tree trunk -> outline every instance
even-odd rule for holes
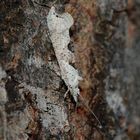
[[[1,0],[0,5],[0,27],[1,31],[0,38],[0,140],[125,140],[138,140],[140,136],[140,81],[140,46],[140,24],[139,20],[140,14],[140,1],[138,0],[59,0],[55,1],[43,0]],[[70,92],[63,98],[68,88],[62,78],[60,69],[49,35],[50,34],[47,25],[47,15],[51,7],[54,3],[58,13],[67,12],[71,14],[74,20],[74,24],[70,30],[70,36],[71,40],[68,47],[75,55],[75,61],[74,66],[79,72],[83,80],[79,82],[80,95],[76,104]],[[97,120],[97,117],[100,122],[101,126]]]

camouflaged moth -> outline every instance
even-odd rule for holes
[[[69,13],[65,13],[61,14],[56,13],[55,8],[56,7],[52,6],[48,14],[47,19],[47,23],[50,35],[50,40],[51,38],[52,43],[57,59],[60,68],[61,74],[61,76],[71,93],[76,103],[78,94],[80,94],[79,87],[78,89],[79,80],[82,80],[82,77],[79,76],[78,70],[73,67],[70,63],[75,61],[74,54],[68,49],[68,45],[70,41],[69,30],[72,25],[73,25],[74,21],[72,17]]]

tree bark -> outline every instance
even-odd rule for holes
[[[140,46],[140,24],[139,20],[140,14],[140,0],[81,0],[60,0],[56,1],[42,0],[1,0],[0,5],[0,28],[1,32],[0,37],[0,140],[125,140],[138,140],[140,136],[140,86],[139,82],[140,78]],[[80,95],[76,104],[70,93],[64,99],[64,95],[68,89],[61,77],[60,70],[52,45],[49,35],[47,24],[47,15],[54,2],[58,13],[61,14],[65,11],[71,14],[74,20],[74,24],[70,30],[70,35],[71,41],[67,47],[74,53],[76,59],[74,66],[79,72],[83,79],[79,85]],[[92,113],[94,111],[102,126],[101,128],[99,123]]]

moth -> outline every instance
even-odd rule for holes
[[[94,113],[85,102],[84,98],[80,95],[80,91],[78,87],[80,79],[81,81],[82,79],[82,78],[79,74],[77,69],[76,69],[70,64],[74,62],[75,62],[74,54],[68,49],[68,45],[70,41],[69,30],[72,25],[73,25],[74,21],[72,17],[69,13],[65,13],[61,14],[56,13],[55,7],[53,6],[52,6],[48,14],[47,19],[47,23],[50,35],[50,40],[51,38],[52,43],[55,53],[60,69],[61,73],[61,76],[68,88],[76,103],[77,103],[77,96],[79,95],[81,98],[83,102],[83,103],[87,108],[93,115],[96,119],[100,125],[100,129],[102,126],[99,120]]]
[[[58,63],[60,68],[61,74],[61,76],[68,88],[76,103],[77,103],[77,97],[80,93],[78,86],[79,82],[79,80],[82,80],[82,77],[79,75],[78,70],[73,67],[70,63],[73,62],[71,63],[75,62],[74,54],[68,49],[68,45],[70,41],[69,30],[72,25],[73,25],[74,21],[72,17],[69,13],[58,14],[56,11],[54,6],[52,6],[48,14],[47,19],[47,25],[49,30],[50,36],[51,41],[53,46]]]

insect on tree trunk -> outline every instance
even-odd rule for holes
[[[0,140],[125,140],[138,140],[140,136],[140,87],[139,83],[140,77],[140,55],[139,57],[140,49],[139,45],[140,31],[139,32],[140,25],[139,20],[140,14],[139,10],[140,6],[139,0],[55,0],[51,1],[47,0],[0,0],[0,28],[1,32],[0,37]]]

